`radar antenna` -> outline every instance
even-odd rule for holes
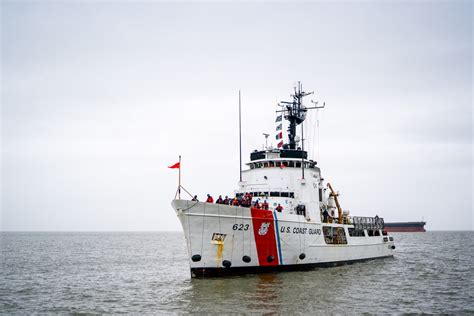
[[[318,106],[318,102],[310,101],[316,106],[310,107],[305,107],[303,104],[303,98],[309,95],[314,94],[314,92],[307,92],[303,91],[302,85],[300,81],[298,81],[297,87],[294,87],[294,94],[290,95],[293,97],[293,101],[280,101],[278,105],[283,108],[281,110],[277,110],[277,113],[281,111],[284,115],[284,118],[289,121],[288,134],[289,143],[283,147],[291,149],[296,149],[296,126],[303,123],[306,118],[306,114],[307,110],[311,109],[315,109],[324,108],[325,104],[322,106]],[[303,137],[301,137],[302,143],[303,145]]]

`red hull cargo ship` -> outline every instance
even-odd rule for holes
[[[419,222],[399,222],[385,223],[385,230],[388,232],[426,232],[425,228],[423,227],[427,224],[424,220]]]

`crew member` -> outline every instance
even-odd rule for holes
[[[207,194],[207,198],[206,202],[209,203],[213,203],[214,201],[211,195],[209,194]]]
[[[279,202],[277,206],[275,209],[277,212],[282,212],[283,208],[280,204]]]
[[[247,192],[245,195],[248,200],[251,201],[252,199],[252,195],[251,194]]]
[[[264,210],[268,210],[269,205],[265,199],[263,203],[263,208]]]
[[[223,200],[221,195],[219,195],[219,197],[216,202],[216,204],[223,204],[224,201]]]
[[[252,195],[249,193],[247,196],[247,207],[251,207],[252,203]]]
[[[328,214],[328,212],[326,208],[322,214],[323,216],[323,221],[324,223],[328,223],[329,212]]]
[[[260,209],[260,205],[259,200],[258,198],[255,202],[254,207],[258,209]]]
[[[226,195],[224,200],[223,203],[223,204],[227,205],[230,204],[229,201],[229,199],[227,195]]]
[[[243,198],[243,194],[236,193],[238,194],[236,195],[238,200],[238,204],[241,205],[242,205]]]

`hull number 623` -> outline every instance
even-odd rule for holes
[[[232,228],[233,228],[234,232],[236,230],[243,231],[241,230],[246,231],[249,229],[249,224],[234,224]]]

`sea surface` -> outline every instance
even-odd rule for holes
[[[376,313],[474,313],[474,280],[473,254],[474,232],[393,233],[397,247],[395,257],[338,267],[317,269],[304,272],[287,272],[209,279],[191,279],[188,263],[183,233],[0,233],[0,312],[6,314],[57,313],[200,313],[261,313],[321,314]]]

